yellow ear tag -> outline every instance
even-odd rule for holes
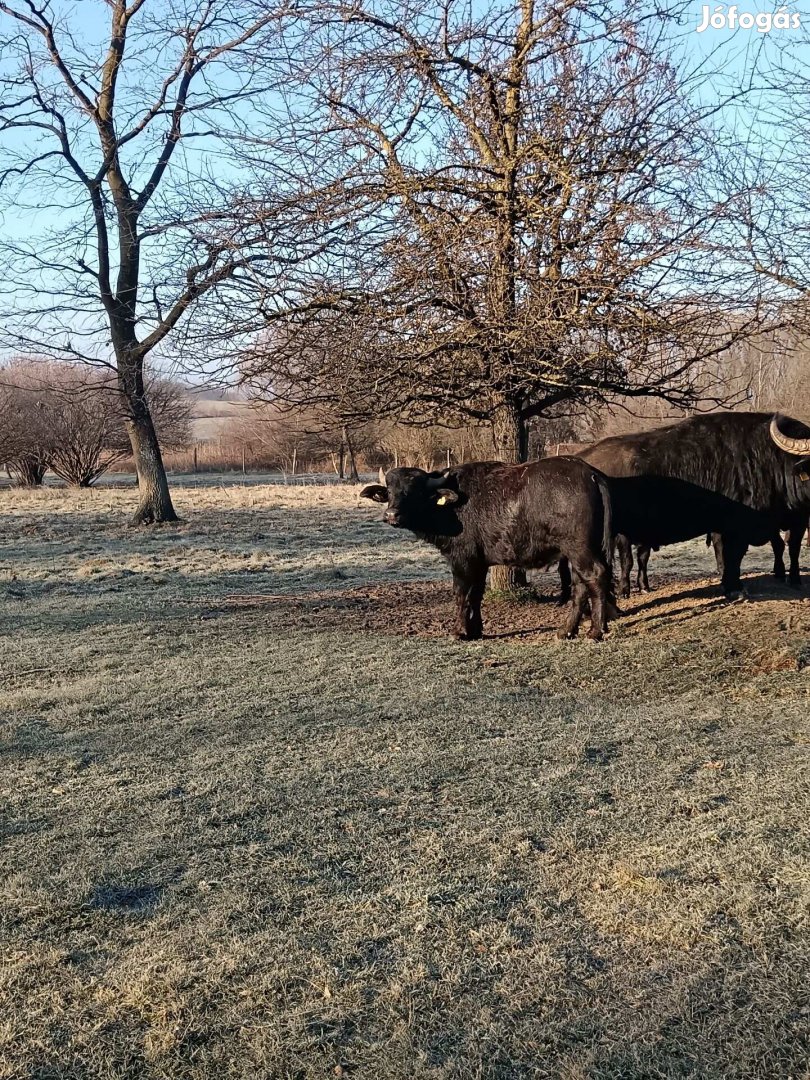
[[[436,505],[441,506],[445,505],[447,502],[447,498],[444,496],[442,496],[436,500]]]
[[[810,480],[810,475],[804,472],[800,472],[802,473],[799,473],[799,479],[804,482]]]

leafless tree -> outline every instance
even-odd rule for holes
[[[713,134],[707,113],[667,55],[668,12],[639,6],[518,0],[475,12],[451,0],[440,6],[409,0],[387,14],[373,4],[318,5],[306,71],[316,105],[314,122],[341,142],[348,160],[343,185],[347,213],[367,214],[353,255],[309,282],[297,307],[267,312],[276,329],[248,357],[253,377],[264,371],[275,400],[340,400],[359,415],[385,415],[416,423],[494,422],[499,455],[509,461],[526,459],[530,421],[621,398],[660,398],[682,407],[734,397],[710,362],[758,326],[756,279],[736,261],[718,258],[730,199],[720,202],[700,187],[700,163],[710,153]],[[311,348],[313,339],[327,339],[340,321],[360,319],[365,342],[347,375],[335,388],[330,350]]]
[[[298,418],[298,426],[321,439],[337,459],[336,470],[341,479],[358,480],[356,454],[368,445],[376,419],[370,410],[366,384],[369,350],[373,348],[371,318],[345,312],[324,310],[297,328],[283,322],[246,350],[241,359],[241,376],[256,401],[271,401],[277,414],[292,414]]]
[[[53,365],[39,376],[46,379],[46,410],[50,414],[52,447],[48,462],[51,471],[71,486],[88,487],[114,464],[130,456],[131,452],[119,395],[112,381],[79,365]],[[190,436],[190,406],[187,396],[177,384],[164,380],[148,379],[146,391],[159,444],[162,450],[184,449]]]
[[[268,91],[272,82],[268,36],[276,13],[256,0],[98,0],[71,7],[45,0],[0,0],[0,183],[9,211],[9,227],[0,247],[6,301],[0,314],[4,339],[22,351],[104,365],[114,369],[141,491],[134,522],[170,521],[175,517],[148,396],[144,365],[150,354],[170,347],[194,349],[193,322],[207,312],[215,322],[229,305],[229,292],[254,263],[267,259],[268,239],[264,226],[250,231],[245,222],[243,200],[222,161],[242,135],[251,99]],[[106,35],[97,47],[98,30],[106,22]]]
[[[528,458],[530,424],[623,400],[661,398],[674,407],[707,406],[740,397],[713,362],[760,326],[756,275],[730,255],[725,222],[734,202],[701,183],[702,164],[713,152],[712,111],[669,54],[674,6],[517,0],[472,10],[466,3],[407,0],[389,9],[364,0],[348,5],[320,0],[312,15],[312,32],[296,42],[297,77],[312,93],[312,122],[343,162],[341,210],[350,221],[356,246],[305,282],[296,304],[266,310],[272,329],[246,358],[252,378],[264,376],[273,401],[340,403],[345,415],[388,417],[415,424],[493,424],[497,457],[512,462]],[[313,346],[347,323],[361,326],[361,345],[336,385],[331,351]]]

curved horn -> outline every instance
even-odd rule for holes
[[[385,475],[384,471],[382,467],[379,467],[379,473],[378,478],[381,485],[385,486]]]
[[[770,434],[773,441],[779,448],[788,453],[794,455],[799,455],[810,454],[810,438],[792,438],[785,435],[779,429],[778,422],[781,418],[779,413],[772,418],[770,426]]]

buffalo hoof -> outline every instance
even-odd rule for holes
[[[557,605],[561,607],[566,606],[570,603],[571,599],[571,593],[566,594],[564,593],[558,598]]]
[[[468,631],[456,632],[453,636],[456,641],[465,642],[470,642],[479,640],[482,638],[483,634],[482,630],[466,630]]]
[[[744,601],[749,598],[747,590],[741,586],[739,589],[730,589],[725,591],[724,596],[727,601],[731,603]]]
[[[559,640],[572,640],[576,638],[577,634],[577,630],[570,631],[565,627],[563,627],[558,630],[556,635]]]
[[[595,642],[602,641],[604,635],[602,630],[591,628],[587,633],[587,638]]]
[[[787,579],[787,575],[785,571],[778,571],[774,570],[773,574],[774,578],[778,581],[783,582]]]

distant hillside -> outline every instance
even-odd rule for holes
[[[244,390],[237,388],[231,388],[227,389],[212,387],[203,387],[186,384],[185,388],[192,399],[199,401],[213,402],[224,401],[228,401],[235,402],[247,400],[247,395]]]
[[[193,441],[200,442],[215,440],[224,435],[230,423],[235,419],[247,414],[250,408],[246,400],[233,400],[222,396],[207,398],[195,395],[192,399],[192,414],[191,429]]]

